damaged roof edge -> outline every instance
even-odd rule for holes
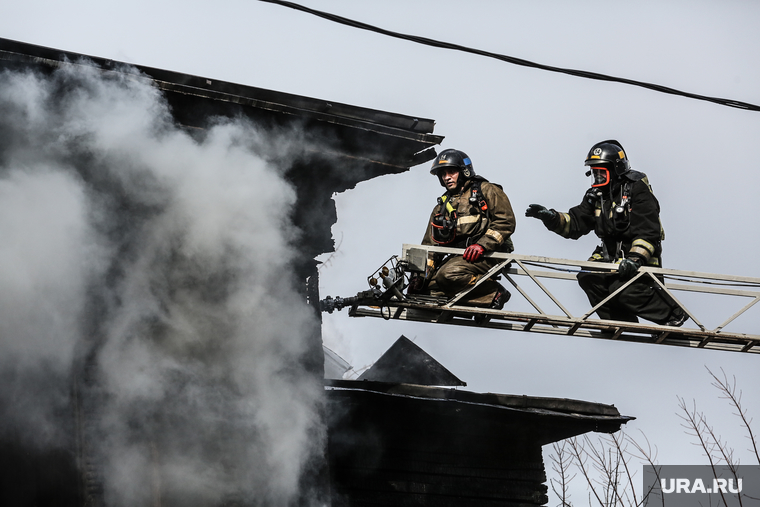
[[[51,65],[59,65],[65,62],[72,62],[84,58],[90,60],[102,70],[117,71],[123,66],[134,67],[155,81],[157,86],[163,89],[194,94],[211,98],[240,102],[256,107],[273,108],[279,110],[293,109],[317,116],[347,119],[393,128],[416,134],[432,134],[435,124],[434,120],[383,111],[253,87],[202,77],[81,54],[0,38],[0,59],[12,61],[30,61]],[[437,145],[444,138],[440,136],[429,136],[439,140],[429,139]]]
[[[622,423],[635,419],[635,417],[621,415],[617,409],[612,405],[568,399],[509,395],[490,393],[481,393],[449,388],[369,381],[325,380],[326,389],[349,389],[362,390],[390,396],[410,397],[427,399],[431,401],[451,401],[469,404],[487,405],[496,408],[504,408],[558,415],[584,419],[597,419],[615,421]]]

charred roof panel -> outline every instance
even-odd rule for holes
[[[358,380],[365,380],[437,386],[466,386],[466,382],[462,381],[422,349],[406,337],[402,335],[373,365],[360,376]]]
[[[297,138],[297,152],[278,159],[277,153],[268,158],[269,162],[281,167],[286,177],[293,185],[297,194],[296,208],[292,215],[294,223],[303,233],[300,252],[306,263],[322,253],[334,251],[331,228],[337,219],[332,194],[352,188],[358,183],[383,175],[400,173],[435,157],[434,145],[439,144],[444,137],[432,134],[434,124],[433,120],[274,91],[165,70],[131,64],[0,38],[0,69],[51,73],[60,68],[94,68],[106,74],[113,73],[135,79],[147,79],[162,92],[177,123],[201,137],[207,127],[222,118],[243,118],[269,134],[281,138]]]
[[[364,381],[325,381],[329,412],[329,457],[335,492],[351,506],[372,506],[424,505],[437,507],[543,505],[548,501],[542,450],[542,445],[591,431],[614,432],[632,418],[623,416],[612,406],[573,400],[477,393],[445,388]]]
[[[324,150],[349,160],[356,159],[375,164],[374,175],[396,172],[433,158],[435,153],[424,151],[443,141],[443,137],[433,135],[434,120],[371,109],[227,82],[223,81],[69,52],[0,38],[0,68],[25,69],[32,67],[48,70],[64,66],[88,65],[106,72],[115,72],[134,75],[130,68],[137,69],[142,75],[134,78],[146,78],[164,92],[178,121],[190,127],[203,128],[212,116],[242,115],[268,127],[295,125],[302,126],[313,135],[320,134],[333,143]]]

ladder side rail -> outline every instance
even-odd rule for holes
[[[508,273],[504,273],[505,278],[509,281],[512,286],[519,291],[522,296],[530,303],[539,314],[543,315],[547,315],[539,306],[538,304],[534,302],[532,298],[530,298],[528,294],[516,283]]]
[[[505,277],[515,289],[519,291],[522,296],[529,302],[540,315],[542,317],[549,317],[539,306],[517,283],[510,275],[511,274],[507,272],[503,272]],[[529,320],[528,324],[524,325],[523,328],[524,331],[530,331],[533,326],[538,322],[539,318],[534,318]],[[560,327],[556,324],[551,324],[552,327],[556,328]]]
[[[578,331],[575,336],[603,339],[609,339],[610,335],[597,332],[606,329],[617,329],[616,324],[626,331],[615,336],[620,340],[628,342],[671,345],[739,352],[760,353],[760,335],[751,335],[731,333],[721,334],[719,341],[705,342],[704,338],[711,333],[694,330],[684,330],[680,328],[665,328],[665,326],[598,320],[586,321],[583,328]],[[492,321],[484,326],[495,329],[524,331],[530,314],[509,314],[499,316],[507,321],[511,319],[515,322]],[[541,325],[531,326],[530,332],[559,335],[567,335],[567,331],[555,325],[560,324],[566,327],[571,319],[558,316],[549,319]],[[381,317],[380,310],[359,308],[356,317]],[[445,324],[475,327],[484,327],[469,320],[451,320]],[[436,322],[436,319],[415,317],[404,314],[399,319],[420,322]],[[455,307],[456,310],[474,310],[467,307]],[[500,313],[496,310],[487,313]],[[661,333],[655,335],[652,331]]]
[[[450,301],[444,307],[449,308],[456,302],[493,274],[497,272],[512,261],[516,261],[520,266],[522,273],[515,269],[503,270],[506,277],[507,272],[517,274],[529,276],[542,290],[567,316],[572,317],[572,315],[550,291],[534,277],[532,276],[530,271],[515,257],[526,258],[525,256],[521,256],[500,252],[491,252],[485,256],[492,258],[501,259],[505,261],[491,270],[478,281],[475,285],[458,294]],[[409,250],[415,249],[444,254],[461,254],[463,249],[425,245],[414,245],[404,244],[402,248],[402,259],[407,259]],[[540,308],[513,279],[507,277],[510,282],[533,307],[542,315],[547,315]],[[563,274],[558,278],[569,279],[575,279],[575,275]],[[573,265],[575,261],[570,261],[560,260],[565,265]],[[536,261],[539,257],[527,256],[529,260]],[[547,277],[555,277],[553,273],[549,274],[547,271]]]
[[[510,257],[496,265],[480,278],[477,283],[470,287],[459,293],[446,303],[443,308],[449,309],[457,302],[496,273],[502,272],[506,278],[534,308],[540,315],[548,315],[533,300],[503,269],[514,260]],[[534,281],[555,303],[561,309],[565,312],[568,317],[573,317],[552,294],[546,287],[533,277],[531,277]],[[520,265],[522,270],[521,275],[530,276],[530,273],[524,266]]]
[[[746,305],[727,320],[718,326],[713,332],[717,333],[721,332],[724,327],[744,313],[757,303],[760,299],[760,296],[756,296],[755,299]]]
[[[669,282],[665,280],[665,287],[671,290],[676,290],[688,292],[693,292],[713,294],[749,297],[753,298],[760,295],[760,290],[749,290],[737,288],[724,288],[708,285],[703,285],[698,282],[694,282],[690,284]],[[542,271],[532,270],[533,275],[539,278],[545,278],[571,280],[577,280],[577,275],[573,273],[549,271]],[[520,276],[527,276],[527,273],[519,269],[513,267],[503,272]]]
[[[750,297],[754,298],[760,295],[760,287],[756,290],[751,290],[739,288],[722,288],[718,286],[704,285],[700,282],[694,281],[690,283],[679,283],[669,282],[666,278],[665,287],[672,290],[679,290],[689,292],[698,292],[714,294],[728,295]],[[533,275],[539,278],[547,278],[573,280],[577,280],[577,272],[540,271],[532,270]],[[521,276],[528,275],[520,269],[512,267],[505,271],[505,273]],[[655,270],[650,272],[657,273]]]
[[[694,322],[702,331],[706,331],[706,327],[689,311],[687,307],[676,298],[665,286],[655,275],[650,272],[648,274],[655,283],[659,285],[678,305],[683,311],[685,311]]]
[[[561,265],[585,267],[597,269],[604,269],[617,270],[617,264],[586,261],[580,261],[557,258],[500,252],[488,252],[483,256],[502,260],[509,259],[541,263]],[[435,253],[461,255],[465,249],[427,245],[402,244],[402,258],[406,258],[408,251],[413,249],[420,250],[424,250]],[[760,278],[757,282],[760,283]]]
[[[760,290],[752,290],[754,283],[760,289],[760,278],[725,275],[651,267],[647,266],[641,267],[636,275],[579,319],[574,318],[559,300],[537,279],[546,278],[577,280],[577,272],[562,272],[539,270],[548,265],[578,267],[582,273],[586,267],[598,272],[617,271],[618,264],[550,258],[546,257],[492,252],[486,256],[504,260],[482,277],[479,283],[496,273],[502,267],[513,261],[512,267],[501,270],[511,284],[520,292],[538,313],[531,321],[535,323],[537,318],[541,319],[548,316],[525,292],[510,275],[528,276],[566,315],[568,323],[572,322],[571,330],[575,331],[600,307],[616,296],[641,276],[650,276],[688,315],[704,334],[699,346],[704,347],[714,338],[727,337],[728,333],[723,332],[723,328],[754,306],[760,299]],[[753,298],[750,302],[711,332],[675,297],[671,291],[681,291],[747,297]],[[447,254],[461,254],[464,250],[450,247],[410,245],[404,244],[402,256],[411,248],[432,252]],[[745,349],[760,345],[752,335],[731,333],[732,339],[743,340]],[[659,343],[664,343],[669,335],[682,336],[689,333],[685,330],[658,329]],[[693,278],[698,280],[682,280],[688,283],[661,282],[655,274],[683,278]],[[473,287],[446,303],[446,308],[451,309]],[[732,288],[701,285],[709,282],[724,282],[715,285],[745,284]],[[537,263],[539,269],[532,269],[531,263]],[[557,323],[551,325],[556,328]]]
[[[667,276],[676,276],[712,280],[716,280],[728,282],[735,282],[749,284],[760,288],[760,278],[741,276],[737,275],[719,274],[700,272],[678,270],[667,268],[662,268],[642,267],[641,269],[651,270],[654,272]]]
[[[561,279],[575,279],[577,274],[565,273],[552,273],[544,271],[539,271],[528,273],[523,261],[557,265],[593,268],[594,271],[617,270],[617,264],[586,261],[576,261],[535,256],[522,255],[511,253],[492,252],[487,255],[497,258],[514,259],[523,271],[522,273],[515,269],[509,269],[510,274],[529,275],[540,288],[549,295],[548,291],[535,279],[542,277]],[[704,287],[695,281],[692,285],[674,284],[668,283],[664,285],[654,276],[650,275],[668,292],[689,315],[700,328],[704,330],[704,326],[667,290],[673,288],[690,292],[698,292],[754,297],[760,295],[760,291],[745,290],[752,287],[738,288]],[[638,272],[684,277],[691,277],[699,279],[723,282],[746,283],[760,283],[760,278],[744,277],[733,275],[722,275],[642,266]],[[410,245],[404,244],[404,252],[410,248],[418,248],[435,252],[456,254],[461,253],[462,249],[443,247]],[[571,315],[556,298],[549,296],[566,314]]]
[[[752,291],[737,289],[725,289],[716,287],[695,285],[678,284],[670,283],[666,281],[664,286],[671,290],[677,290],[687,292],[701,293],[736,296],[749,297],[754,298],[760,296],[760,291]]]
[[[681,339],[688,339],[692,341],[695,347],[703,347],[711,340],[718,340],[722,343],[735,343],[739,348],[760,346],[760,335],[756,335],[741,333],[729,333],[667,326],[659,324],[647,323],[638,323],[598,319],[585,320],[560,316],[545,315],[540,319],[544,325],[551,325],[555,327],[559,325],[576,329],[580,327],[595,330],[613,330],[615,339],[619,334],[618,329],[630,333],[642,333],[648,336],[646,343],[659,343]],[[457,311],[463,313],[486,313],[504,320],[513,320],[518,322],[534,320],[539,317],[533,314],[521,312],[510,312],[502,310],[496,310],[478,309],[470,307],[453,307]],[[665,340],[670,335],[677,337]],[[553,330],[548,332],[555,334],[560,334]],[[534,330],[541,331],[537,325]],[[563,331],[561,334],[570,334]],[[609,339],[610,335],[604,337]]]
[[[573,318],[572,314],[568,311],[554,295],[530,272],[520,260],[515,259],[515,263],[517,263],[529,277],[533,280],[535,284],[539,286],[548,297],[565,313],[568,318]]]
[[[610,294],[604,299],[582,316],[581,319],[585,320],[598,309],[619,294],[634,282],[643,276],[644,276],[644,272],[639,272],[633,277],[627,281],[616,290]]]
[[[580,264],[597,269],[606,267],[611,270],[617,270],[617,265],[610,263],[589,262],[533,256],[520,255],[511,253],[497,252],[489,252],[486,257],[501,259],[507,261],[515,261],[523,271],[509,269],[509,273],[529,276],[534,282],[568,317],[573,318],[571,313],[532,273],[521,261],[526,260],[531,262],[555,264],[567,266],[576,266]],[[409,250],[415,249],[444,254],[462,254],[463,249],[428,245],[416,245],[404,244],[402,248],[402,258],[407,259]],[[541,272],[547,278],[554,278],[576,280],[576,274]],[[514,280],[510,279],[510,283],[515,286],[518,290],[541,315],[546,314],[527,295]],[[446,306],[448,308],[475,287],[471,287],[462,293],[457,294]],[[491,270],[487,276],[483,276],[476,286],[491,275]]]
[[[606,266],[611,272],[617,270],[617,265],[612,263],[606,263],[582,261],[570,261],[555,259],[543,258],[539,258],[532,256],[515,256],[515,263],[521,267],[523,272],[516,270],[510,270],[510,274],[525,275],[530,276],[534,281],[568,317],[573,318],[572,314],[557,300],[546,287],[537,280],[538,277],[577,280],[577,274],[559,273],[544,271],[539,271],[533,272],[527,269],[521,259],[516,257],[527,257],[530,262],[557,264],[578,266],[583,265],[594,268],[594,271],[604,271]],[[600,307],[619,294],[632,283],[637,279],[643,276],[645,271],[642,271],[594,307],[587,313],[581,317],[581,321],[586,320],[591,315]],[[579,322],[573,328],[577,329]]]
[[[479,286],[491,277],[501,271],[512,259],[508,259],[501,262],[492,267],[488,272],[481,276],[479,280],[474,284],[459,293],[446,303],[445,307],[447,308],[453,305],[473,290]]]
[[[539,278],[549,278],[558,279],[573,280],[573,281],[577,279],[577,275],[573,273],[550,271],[539,271],[535,270],[530,271],[534,274],[533,275]],[[504,271],[505,275],[506,273],[522,276],[527,276],[524,270],[515,268],[510,268]]]
[[[582,268],[590,268],[595,271],[606,270],[614,271],[618,269],[618,264],[589,261],[582,261],[511,253],[495,252],[488,252],[485,256],[504,260],[510,258],[526,262],[534,262],[555,265],[574,266]],[[760,289],[760,278],[700,272],[675,270],[676,269],[642,266],[639,271],[649,272],[669,276],[677,276],[720,281],[742,283],[755,285]],[[452,254],[462,254],[463,249],[437,246],[404,244],[402,250],[404,258],[408,249],[419,249],[437,253]]]
[[[739,289],[734,289],[700,285],[698,281],[691,284],[681,284],[666,282],[664,285],[666,291],[686,312],[701,329],[705,329],[701,323],[671,291],[676,290],[690,292],[747,297],[753,298],[753,301],[746,305],[745,307],[715,329],[714,331],[718,332],[724,327],[750,309],[760,298],[760,291],[754,291]],[[548,278],[572,280],[577,280],[577,275],[568,273],[560,273],[549,271],[537,271],[533,270],[531,274],[537,278]],[[508,273],[520,276],[526,276],[529,274],[521,270],[511,268]],[[537,307],[517,285],[514,281],[510,280],[514,286],[518,288],[523,296],[538,310]],[[587,317],[616,294],[617,292],[595,307],[587,314],[583,318]],[[646,271],[642,270],[642,272],[646,272],[651,276],[655,271]],[[659,279],[653,277],[662,287],[662,284]],[[522,267],[522,263],[518,264]]]

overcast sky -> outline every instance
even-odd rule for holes
[[[286,8],[253,0],[184,1],[47,1],[4,2],[0,19],[0,37],[101,57],[370,108],[436,119],[435,133],[446,137],[441,148],[458,148],[471,156],[476,172],[504,186],[518,218],[514,241],[517,253],[585,260],[598,242],[593,235],[570,242],[547,231],[539,221],[522,217],[527,204],[540,203],[563,211],[579,202],[589,184],[582,161],[592,144],[611,137],[622,141],[634,169],[647,173],[661,205],[666,236],[663,258],[669,268],[760,277],[757,190],[760,186],[760,165],[756,148],[760,133],[760,114],[614,83],[593,81],[513,65],[477,56],[427,47],[343,26]],[[555,66],[586,70],[659,84],[691,92],[760,104],[760,3],[744,1],[540,2],[302,0],[305,5],[396,31],[433,38]],[[371,363],[404,333],[477,391],[569,398],[612,404],[637,420],[626,425],[633,436],[641,430],[658,449],[660,464],[706,464],[677,418],[677,396],[694,401],[747,465],[753,463],[738,419],[712,387],[705,367],[735,375],[750,416],[760,417],[760,398],[752,387],[760,384],[760,357],[755,355],[603,341],[580,338],[349,318],[345,311],[324,317],[324,342],[358,369]],[[402,175],[382,177],[336,196],[339,219],[332,232],[340,248],[321,271],[321,295],[350,296],[363,289],[367,275],[407,243],[419,243],[440,188],[425,163]],[[756,311],[730,329],[757,334],[760,320]],[[728,316],[701,314],[706,324],[715,327]]]

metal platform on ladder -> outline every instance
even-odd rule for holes
[[[475,285],[450,299],[403,295],[402,291],[408,281],[409,272],[423,271],[429,256],[435,254],[461,254],[463,250],[436,246],[404,245],[401,256],[394,256],[368,278],[370,289],[352,298],[328,298],[321,302],[324,311],[349,307],[349,314],[354,317],[373,317],[507,330],[577,336],[643,343],[660,344],[739,352],[760,353],[760,335],[727,331],[725,327],[742,317],[746,321],[749,311],[760,299],[760,278],[713,274],[660,268],[644,267],[623,286],[595,307],[591,307],[577,283],[576,276],[582,270],[617,270],[616,264],[561,259],[526,255],[499,253],[487,254],[500,262]],[[592,318],[597,308],[611,299],[640,277],[650,277],[673,297],[691,319],[684,327],[675,327],[645,323],[635,323]],[[502,310],[480,308],[458,304],[465,295],[487,278],[502,276],[513,286],[512,298]],[[703,309],[699,311],[684,304],[677,293],[696,293],[719,297],[738,297],[741,303],[734,313],[719,317],[720,324],[712,329],[704,324]],[[546,287],[550,279],[572,281],[571,295],[563,295]],[[516,290],[527,304],[528,310],[515,311]],[[550,312],[541,307],[535,295],[536,289],[550,304]],[[571,306],[584,308],[575,315],[569,310]],[[714,314],[719,310],[714,304],[708,310]],[[655,275],[662,275],[664,283]]]

